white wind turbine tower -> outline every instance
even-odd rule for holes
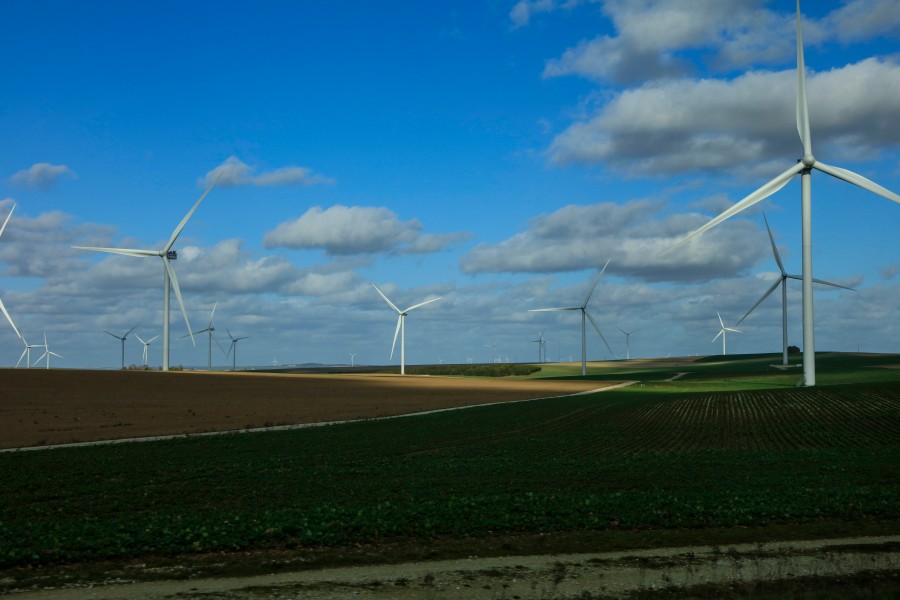
[[[138,325],[136,325],[121,336],[118,336],[110,332],[105,330],[105,333],[115,338],[120,340],[121,344],[121,369],[125,369],[125,361],[124,357],[125,351],[125,342],[129,334],[131,334]]]
[[[726,332],[742,333],[741,331],[733,328],[726,327],[720,315],[717,310],[717,314],[720,324],[720,330],[718,334],[713,338],[712,343],[721,336],[722,338],[722,343],[723,349],[722,351],[723,357],[726,353]]]
[[[218,341],[214,336],[215,327],[213,325],[213,319],[217,306],[217,301],[216,301],[212,310],[207,328],[195,332],[191,332],[191,336],[193,339],[193,335],[197,335],[201,333],[208,333],[208,371],[211,371],[211,347],[214,339],[224,355],[225,351],[221,346]],[[188,337],[187,335],[182,337]]]
[[[18,337],[24,341],[24,339],[16,327],[1,299],[0,302],[0,309]],[[0,228],[0,236],[1,236],[11,218],[11,217],[16,205],[14,204]],[[26,342],[26,350],[29,348]]]
[[[348,352],[351,358],[351,367],[355,366],[354,362],[355,360],[355,356],[357,356],[359,354],[357,353]]]
[[[405,317],[410,311],[430,303],[441,299],[439,296],[414,305],[402,311],[376,286],[372,284],[375,289],[388,304],[392,308],[398,313],[398,319],[391,351],[391,358],[392,358],[398,334],[401,336],[401,375],[405,375]]]
[[[530,309],[529,312],[544,312],[567,311],[573,311],[577,310],[581,311],[582,331],[582,376],[586,376],[586,319],[590,320],[591,324],[597,332],[612,355],[615,355],[592,316],[587,310],[587,305],[594,291],[610,261],[609,259],[595,278],[582,305],[573,307],[565,307],[534,309]]]
[[[216,184],[221,174],[216,179],[207,189],[177,226],[168,241],[161,250],[148,250],[73,246],[74,248],[143,258],[150,257],[158,257],[162,259],[164,270],[164,297],[162,342],[163,344],[162,371],[169,371],[170,340],[169,331],[170,327],[170,286],[174,289],[175,295],[181,309],[187,329],[194,344],[193,336],[175,272],[171,262],[177,259],[177,252],[172,249],[178,237],[188,221],[203,200]]]
[[[638,330],[626,331],[618,327],[616,328],[626,336],[626,360],[630,360],[630,343],[629,345],[630,335]]]
[[[135,334],[137,338],[143,345],[142,359],[144,367],[147,369],[149,360],[149,346],[153,341],[159,337],[158,335],[153,337],[146,341],[143,340],[139,335]]]
[[[228,352],[226,355],[226,359],[233,351],[233,366],[232,371],[234,372],[236,369],[236,352],[237,342],[247,338],[250,336],[244,336],[235,338],[226,327],[226,331],[230,339],[230,344]]]
[[[33,348],[39,348],[44,346],[38,345],[32,345],[27,342],[23,336],[21,338],[25,346],[24,350],[16,364],[16,368],[18,368],[23,358],[27,359],[26,360],[26,368],[30,368],[31,364],[30,355],[30,350]]]
[[[804,371],[803,385],[815,386],[815,356],[814,339],[811,207],[811,172],[815,169],[898,203],[900,199],[899,195],[860,175],[845,169],[828,165],[817,160],[812,152],[806,85],[806,77],[801,28],[800,1],[796,2],[797,55],[797,82],[796,119],[798,132],[803,148],[803,155],[800,161],[716,217],[664,252],[664,254],[678,247],[737,213],[761,201],[781,189],[797,174],[801,174],[802,266],[803,367]]]
[[[35,364],[46,358],[46,368],[50,370],[50,356],[55,356],[59,358],[65,358],[60,355],[56,353],[51,351],[48,344],[47,339],[46,333],[44,333],[44,339],[45,343],[43,346],[45,349],[45,353],[37,360]]]
[[[786,283],[787,279],[803,280],[801,276],[788,274],[784,267],[765,214],[763,214],[773,252],[774,257],[779,268],[781,275],[762,296],[746,313],[735,325],[739,325],[744,320],[780,285],[782,294],[782,311],[783,365],[788,365],[788,333],[787,310],[787,292]],[[817,283],[833,287],[855,291],[853,288],[814,278],[812,278],[813,283]]]

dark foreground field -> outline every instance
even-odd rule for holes
[[[900,373],[896,357],[821,357],[819,387],[795,388],[796,374],[770,368],[771,357],[630,370],[643,383],[607,392],[517,404],[506,404],[397,420],[355,423],[303,430],[0,454],[0,562],[12,582],[47,565],[98,564],[214,563],[242,565],[248,556],[264,556],[263,564],[317,565],[548,552],[590,551],[695,544],[726,548],[733,543],[900,533]],[[597,380],[625,380],[624,367],[613,365],[592,370]],[[546,369],[566,378],[563,366]]]

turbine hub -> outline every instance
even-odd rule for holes
[[[807,168],[812,168],[816,161],[812,154],[810,153],[804,155],[801,161]]]
[[[177,260],[177,251],[173,250],[169,250],[166,254],[166,258],[169,260]]]

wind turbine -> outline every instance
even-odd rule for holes
[[[18,337],[24,341],[24,339],[16,327],[11,317],[1,299],[0,301],[0,309],[7,320],[15,332]],[[10,211],[3,223],[0,227],[0,236],[1,236],[11,218],[11,217],[16,205],[14,204]],[[26,342],[26,351],[28,348]]]
[[[207,328],[191,333],[191,337],[201,333],[208,333],[208,371],[211,371],[211,348],[213,340],[215,340],[220,349],[224,354],[225,351],[214,336],[213,332],[215,331],[213,324],[213,319],[217,306],[217,301],[216,301],[212,310]]]
[[[788,336],[787,313],[787,292],[786,283],[787,279],[791,279],[802,280],[802,276],[787,274],[784,267],[765,214],[763,214],[764,219],[773,251],[773,255],[780,270],[781,275],[763,295],[747,312],[736,324],[737,326],[745,319],[780,285],[782,294],[783,365],[788,365]],[[813,282],[833,287],[855,291],[853,288],[822,280],[813,278]]]
[[[626,331],[618,327],[616,328],[626,336],[626,360],[630,360],[630,350],[629,343],[630,335],[638,330]]]
[[[717,335],[713,338],[712,343],[721,336],[722,338],[723,352],[722,350],[723,357],[726,353],[726,332],[742,333],[741,331],[733,328],[729,328],[725,326],[723,321],[720,315],[717,310],[717,315],[719,320],[721,329]]]
[[[573,307],[544,308],[540,309],[530,309],[530,312],[572,311],[581,310],[582,324],[582,376],[586,376],[586,317],[591,323],[613,356],[615,355],[599,328],[594,319],[586,308],[589,301],[595,289],[606,269],[611,259],[606,261],[606,263],[595,278],[582,305]]]
[[[51,351],[47,342],[47,337],[45,332],[44,335],[44,339],[45,343],[43,346],[45,349],[45,353],[37,360],[35,364],[46,358],[46,368],[50,370],[50,356],[55,356],[59,358],[63,358],[62,356],[56,353]]]
[[[531,339],[530,343],[538,343],[539,359],[539,363],[545,362],[545,353],[544,349],[545,343],[544,332],[547,330],[542,330],[538,339],[532,340]]]
[[[195,343],[175,272],[171,262],[177,259],[177,252],[171,249],[187,222],[208,194],[216,184],[221,174],[216,179],[206,190],[174,230],[170,238],[161,250],[149,250],[72,246],[78,249],[110,253],[142,258],[149,257],[158,257],[162,259],[164,270],[164,287],[163,330],[163,358],[162,371],[169,371],[170,338],[169,334],[170,324],[170,286],[174,289],[175,295],[181,309],[187,329],[194,344]]]
[[[148,366],[149,344],[160,336],[155,336],[149,340],[145,341],[136,334],[137,339],[143,344],[143,351],[142,355],[143,365],[146,369]]]
[[[128,335],[136,329],[137,325],[136,325],[120,337],[108,331],[105,331],[107,334],[121,341],[121,369],[125,368],[124,354],[125,354],[124,346]]]
[[[30,349],[35,348],[44,347],[40,345],[31,345],[26,341],[24,337],[21,338],[25,346],[23,352],[20,356],[20,358],[16,364],[17,369],[23,358],[26,358],[26,368],[30,368],[31,364],[30,357]]]
[[[496,340],[493,344],[485,344],[484,347],[488,347],[491,348],[492,352],[492,364],[497,362],[496,358],[495,357],[495,351],[497,344]]]
[[[663,254],[678,247],[737,213],[761,201],[781,189],[797,174],[801,175],[802,264],[802,286],[803,352],[804,386],[815,386],[815,363],[813,297],[811,201],[811,172],[815,169],[898,203],[900,199],[899,195],[860,175],[845,169],[828,165],[817,160],[812,152],[806,85],[806,78],[801,26],[800,1],[796,1],[797,55],[797,82],[796,117],[797,128],[803,148],[803,155],[801,160],[752,193],[747,196],[667,250]]]
[[[374,284],[372,284],[375,289],[388,304],[392,308],[398,313],[398,319],[391,351],[391,358],[392,358],[397,339],[398,334],[400,334],[401,340],[401,375],[405,375],[405,317],[410,311],[430,303],[441,299],[439,296],[414,305],[402,311]]]
[[[232,371],[236,371],[236,350],[237,342],[246,338],[250,336],[244,336],[235,338],[231,335],[229,330],[226,327],[226,331],[231,341],[228,352],[226,355],[226,357],[233,352],[233,366]],[[274,362],[278,362],[274,360],[273,365],[274,367]]]
[[[359,354],[357,353],[348,352],[351,358],[351,367],[355,366],[354,363],[355,356],[356,356]]]

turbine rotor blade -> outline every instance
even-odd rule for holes
[[[16,327],[10,315],[1,299],[0,301],[0,309],[7,320],[17,335],[18,339],[23,339],[21,334]]]
[[[0,226],[0,235],[1,237],[4,230],[5,230],[6,226],[10,220],[14,210],[16,206],[14,203],[9,213],[4,221],[2,226]]]
[[[725,330],[723,329],[719,331],[719,332],[713,339],[711,342],[711,343],[715,342],[718,338],[724,334]]]
[[[437,298],[430,299],[412,306],[402,312],[407,313],[415,309],[430,303],[441,299],[441,297],[435,297]]]
[[[84,250],[102,252],[129,256],[142,257],[154,257],[163,255],[160,251],[135,249],[112,248],[96,247],[72,246],[72,248]]]
[[[750,194],[734,205],[660,254],[660,256],[667,254],[737,213],[765,199],[785,186],[794,176],[806,168],[801,161],[794,165]]]
[[[212,339],[223,353],[224,355],[226,352],[224,348],[219,341],[217,337],[213,334],[211,334]],[[227,358],[227,353],[226,356]]]
[[[28,352],[29,348],[27,345],[26,346],[17,362],[15,367],[18,368],[21,362],[25,357]]]
[[[163,256],[163,260],[166,271],[168,275],[177,300],[181,309],[189,334],[192,340],[193,345],[196,346],[186,310],[185,308],[175,272],[167,257]]]
[[[813,167],[834,177],[848,182],[897,203],[900,203],[900,195],[897,194],[872,181],[867,178],[846,169],[832,166],[816,161]]]
[[[796,6],[797,54],[797,69],[798,85],[796,105],[796,114],[797,126],[804,153],[804,158],[812,156],[808,108],[806,89],[806,76],[801,27],[800,4],[799,0],[797,0]]]
[[[595,329],[612,355],[617,358],[616,354],[611,348],[602,332],[592,316],[586,309],[584,312]]]
[[[816,283],[842,289],[853,291],[857,291],[856,289],[831,282],[815,278],[811,280]]]
[[[778,285],[782,283],[783,279],[780,278],[773,283],[773,284],[762,296],[745,314],[735,325],[739,324],[745,319],[778,287]]]
[[[398,335],[399,335],[402,323],[403,317],[402,313],[398,317],[397,323],[393,340],[390,357],[392,359]]]
[[[765,213],[763,213],[764,219],[776,262],[783,276],[786,274],[781,258],[779,253],[770,227],[769,226]]]
[[[603,267],[595,278],[591,286],[583,304],[582,308],[586,307],[596,287],[603,275],[611,259],[608,259]]]
[[[163,252],[168,252],[172,247],[188,221],[208,194],[218,182],[224,171],[221,171],[213,182],[196,202],[174,230],[168,242],[164,248]]]
[[[210,329],[212,327],[213,317],[217,307],[218,301],[216,301],[212,310],[211,313],[209,324]]]
[[[127,332],[123,335],[121,339],[123,339],[123,340],[136,329],[139,325],[139,324],[133,327]]]
[[[388,304],[390,306],[399,314],[403,313],[374,283],[372,285],[381,296]]]
[[[529,309],[529,312],[539,312],[562,311],[570,311],[581,310],[583,307],[558,307],[554,308],[547,308],[533,309]]]
[[[721,317],[719,312],[717,310],[717,315],[720,322],[720,326],[724,329],[725,328],[724,323]]]

